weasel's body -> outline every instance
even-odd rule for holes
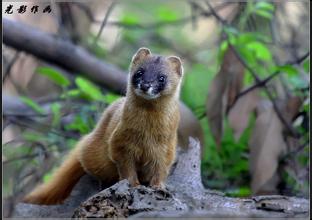
[[[144,183],[154,187],[162,187],[171,166],[174,161],[177,142],[177,131],[180,119],[178,96],[183,71],[180,59],[176,57],[169,57],[153,56],[147,48],[141,48],[135,55],[132,60],[126,97],[115,102],[105,110],[99,122],[94,130],[80,140],[75,148],[54,175],[49,183],[40,186],[24,198],[24,202],[40,204],[55,204],[63,202],[81,176],[87,173],[97,177],[109,185],[121,179],[128,179],[131,185],[134,186]]]

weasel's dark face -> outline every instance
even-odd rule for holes
[[[170,94],[174,93],[179,84],[181,79],[182,73],[181,61],[176,57],[170,57],[168,58],[154,55],[152,56],[149,50],[145,48],[141,48],[136,54],[133,59],[130,71],[130,80],[131,86],[133,90],[136,95],[148,100],[155,99],[163,95]],[[175,68],[175,60],[179,66],[178,72]]]
[[[132,78],[131,82],[135,92],[137,95],[141,96],[146,99],[153,99],[158,98],[161,94],[162,91],[166,88],[167,84],[167,75],[163,66],[160,62],[160,58],[159,56],[156,60],[152,60],[149,62],[144,63],[143,65],[137,68],[137,69],[132,76]]]

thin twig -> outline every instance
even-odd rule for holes
[[[47,117],[53,114],[44,114],[28,113],[19,112],[17,113],[7,113],[7,112],[2,115],[5,117],[10,117],[8,116],[17,117]]]
[[[230,110],[231,110],[238,100],[238,99],[252,91],[257,88],[262,87],[266,84],[277,75],[279,74],[279,71],[277,71],[275,72],[263,80],[258,83],[255,84],[244,90],[235,96],[234,100],[230,106],[229,105],[226,111],[226,114],[228,114]]]
[[[17,124],[23,127],[29,128],[33,130],[38,131],[38,129],[33,126],[30,126],[30,124],[36,124],[41,126],[41,129],[44,128],[49,132],[66,138],[70,138],[74,139],[78,138],[78,137],[64,133],[61,133],[54,130],[51,130],[50,126],[42,123],[40,123],[34,120],[32,120],[29,118],[24,118],[29,120],[27,121],[32,123],[30,123],[22,122],[22,120],[18,120],[14,117],[8,117],[11,122],[15,124]]]
[[[301,64],[304,60],[310,56],[310,52],[308,50],[308,52],[304,54],[304,55],[300,57],[295,60],[291,61],[288,61],[286,64],[292,65],[297,64]]]
[[[106,14],[105,15],[104,19],[102,23],[99,31],[93,42],[94,46],[96,45],[99,38],[100,37],[105,26],[112,11],[117,2],[118,1],[113,1],[109,7]]]
[[[34,154],[30,154],[17,157],[12,158],[8,160],[3,161],[3,165],[5,165],[9,163],[13,162],[17,160],[30,159],[31,159],[39,155],[40,154],[36,153]]]
[[[309,146],[309,140],[306,140],[305,142],[294,150],[292,151],[290,151],[280,159],[280,161],[284,161],[290,158],[290,157],[294,157],[299,153],[305,148],[308,146]]]
[[[263,87],[266,84],[272,79],[276,76],[280,74],[282,72],[280,71],[276,71],[263,80],[260,81],[260,82],[253,85],[239,93],[235,98],[233,102],[228,108],[226,111],[226,114],[228,114],[231,109],[235,104],[238,100],[240,98],[250,92],[259,87]],[[290,65],[299,64],[303,62],[309,55],[310,54],[308,51],[307,53],[295,60],[286,62],[285,65]]]
[[[16,51],[12,59],[8,65],[5,72],[4,71],[3,76],[2,83],[4,83],[12,68],[14,64],[19,57],[20,53],[19,51]]]
[[[226,20],[225,20],[217,14],[216,10],[213,8],[209,2],[210,1],[205,0],[207,1],[205,1],[210,10],[211,14],[216,18],[217,18],[218,21],[222,23],[222,24],[227,26],[228,25],[229,25]]]
[[[205,116],[206,118],[206,113],[203,113],[196,118],[199,120],[200,120],[204,118]]]
[[[81,2],[72,2],[73,5],[75,5],[85,13],[89,20],[96,23],[100,23],[102,21],[97,21],[94,17],[91,9],[85,4]]]

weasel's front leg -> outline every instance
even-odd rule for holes
[[[136,169],[135,162],[131,156],[130,156],[125,147],[118,145],[114,145],[114,148],[113,146],[111,147],[110,156],[111,159],[115,164],[117,168],[119,176],[119,180],[127,179],[130,182],[131,186],[135,186],[140,185],[138,178]]]
[[[160,164],[161,163],[157,163],[153,168],[153,173],[152,177],[150,181],[150,186],[157,189],[163,189],[165,188],[165,184],[164,183],[168,175],[169,171],[168,167],[165,166]]]
[[[133,187],[140,185],[135,167],[135,164],[133,160],[129,159],[126,159],[123,161],[116,162],[117,167],[119,174],[120,180],[126,179],[131,183],[129,184]]]
[[[165,155],[162,156],[157,159],[157,163],[152,167],[151,168],[152,173],[153,173],[152,177],[150,181],[150,186],[154,188],[163,189],[165,188],[165,182],[169,173],[171,167],[174,161],[175,157],[175,147],[170,147],[169,146],[168,150]],[[173,143],[173,146],[175,146],[176,143]]]

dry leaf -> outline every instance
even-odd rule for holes
[[[227,106],[231,105],[234,101],[236,96],[241,90],[244,71],[244,67],[237,58],[230,47],[225,53],[223,61],[220,70],[213,80],[211,84],[209,89],[208,94],[206,105],[206,114],[208,119],[210,130],[213,136],[218,147],[220,146],[222,138],[223,132],[223,119]]]
[[[226,108],[227,108],[233,104],[237,95],[239,94],[242,88],[243,84],[244,72],[245,68],[244,67],[231,48],[228,48],[224,56],[223,62],[221,68],[221,69],[223,73],[223,77],[226,77],[226,84],[227,82],[226,90],[225,94],[227,98]]]
[[[252,181],[251,186],[253,194],[257,195],[262,194],[271,194],[276,193],[276,189],[279,179],[277,172],[280,157],[286,153],[287,149],[283,134],[284,126],[278,117],[271,102],[265,100],[260,102],[257,108],[257,117],[249,143],[250,151],[250,170],[252,177]],[[279,105],[283,116],[289,122],[299,110],[301,102],[297,97],[293,97]]]
[[[223,102],[223,94],[225,90],[226,84],[226,82],[222,82],[222,75],[219,73],[212,82],[212,83],[209,89],[206,105],[206,112],[209,124],[210,130],[216,142],[217,146],[220,146],[223,130],[223,115],[225,110]]]
[[[258,109],[258,114],[252,134],[249,142],[250,152],[250,170],[252,177],[252,181],[251,186],[253,194],[261,194],[261,190],[268,192],[268,191],[273,192],[277,189],[275,187],[278,180],[271,181],[277,170],[278,164],[278,159],[281,154],[286,151],[286,145],[283,139],[282,132],[283,126],[276,114],[271,103],[269,105],[266,103],[260,103],[260,105],[268,105],[267,107],[263,107]],[[270,180],[272,184],[267,184]]]
[[[231,109],[228,115],[229,122],[229,126],[233,129],[234,136],[237,141],[241,136],[245,129],[247,128],[249,121],[250,114],[254,111],[260,99],[258,89],[254,89],[245,95],[239,98]]]

